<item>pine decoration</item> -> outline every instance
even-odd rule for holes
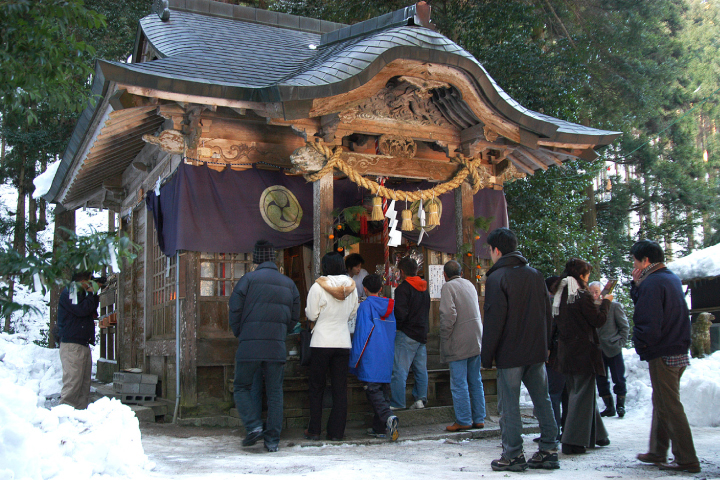
[[[371,217],[371,221],[381,221],[385,218],[382,209],[382,198],[378,196],[372,198],[373,203],[373,207]]]
[[[428,206],[427,211],[428,215],[427,216],[427,220],[426,224],[429,226],[435,226],[440,225],[439,216],[439,211],[437,203],[433,201]]]
[[[412,219],[412,213],[410,210],[406,209],[401,212],[402,223],[401,226],[401,230],[404,231],[411,231],[413,230]]]

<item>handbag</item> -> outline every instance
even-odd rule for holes
[[[312,333],[311,330],[303,328],[299,334],[300,365],[303,366],[309,366],[310,363],[311,349],[310,345],[312,337]]]

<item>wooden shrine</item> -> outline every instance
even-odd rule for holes
[[[423,247],[426,279],[429,264],[443,264],[464,245],[472,245],[467,255],[482,273],[490,265],[474,240],[473,194],[482,189],[501,191],[503,184],[569,160],[595,158],[594,148],[609,144],[619,133],[584,127],[525,109],[506,94],[469,53],[433,29],[429,7],[424,2],[351,26],[206,0],[169,0],[169,7],[142,18],[131,63],[98,61],[93,89],[98,101],[83,113],[46,198],[70,211],[82,207],[104,208],[119,216],[119,230],[144,248],[138,259],[118,275],[115,301],[107,312],[115,321],[112,340],[118,368],[136,367],[159,376],[160,396],[175,403],[178,378],[180,417],[226,415],[233,405],[231,389],[237,343],[228,327],[228,297],[238,279],[253,267],[251,251],[183,250],[169,257],[159,248],[154,218],[146,206],[146,197],[171,179],[181,165],[219,170],[278,169],[312,183],[313,236],[308,243],[283,248],[277,262],[305,293],[319,273],[319,257],[334,246],[328,234],[333,229],[333,184],[350,180],[369,195],[402,202],[414,194],[424,202],[445,187],[454,200],[444,207],[455,212],[455,227],[450,231],[437,230],[454,238],[452,251],[436,251]],[[291,335],[286,376],[286,424],[302,426],[307,409],[305,373],[291,354],[296,340]],[[431,375],[431,405],[451,405],[447,373],[437,356],[437,302],[433,302],[429,356]],[[362,392],[351,382],[351,411],[365,412]],[[399,191],[394,182],[430,182],[425,190]],[[488,398],[495,396],[493,372],[486,372]]]

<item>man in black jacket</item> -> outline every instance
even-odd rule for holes
[[[262,239],[256,243],[253,254],[253,262],[258,265],[255,271],[245,274],[236,285],[229,300],[229,324],[239,343],[236,355],[234,390],[235,404],[247,431],[247,437],[242,441],[242,446],[252,446],[263,436],[266,449],[271,452],[277,451],[283,420],[283,383],[286,354],[285,340],[288,333],[298,322],[300,313],[300,299],[298,289],[292,280],[279,272],[274,262],[275,258],[274,245]],[[263,375],[266,389],[268,412],[265,430],[261,417],[262,383]]]
[[[63,384],[60,403],[70,405],[77,409],[84,409],[88,407],[90,390],[92,365],[90,345],[95,345],[95,318],[97,317],[98,297],[93,291],[91,283],[91,272],[77,272],[72,277],[72,284],[62,290],[58,303],[57,323],[60,342],[60,356],[63,372]]]
[[[680,379],[689,362],[688,352],[691,339],[691,329],[688,309],[680,279],[664,265],[664,251],[655,241],[643,240],[634,244],[630,252],[633,259],[633,277],[630,294],[635,306],[634,313],[633,343],[640,359],[648,362],[650,377],[653,389],[652,399],[653,407],[649,451],[636,457],[643,462],[657,464],[664,470],[685,471],[698,474],[701,470],[695,450],[692,435],[680,397],[679,387]],[[674,460],[667,464],[667,453],[671,440]]]
[[[426,346],[429,323],[430,298],[426,281],[417,276],[418,265],[416,261],[409,257],[403,257],[398,264],[402,282],[395,290],[395,304],[394,311],[396,322],[395,353],[391,384],[391,405],[393,409],[406,408],[406,384],[408,373],[412,367],[414,378],[413,396],[414,402],[410,408],[424,408],[427,398],[428,382]]]
[[[497,368],[497,382],[503,452],[502,457],[491,462],[491,469],[501,471],[524,471],[527,467],[551,469],[559,468],[557,448],[557,429],[548,392],[548,383],[545,367],[550,341],[552,316],[549,297],[543,276],[536,270],[528,266],[527,261],[517,250],[517,240],[515,234],[507,228],[499,228],[489,233],[487,241],[491,249],[490,254],[494,264],[487,274],[484,309],[484,330],[481,355],[483,368],[492,368],[494,360]],[[532,399],[536,416],[540,424],[541,434],[538,451],[527,463],[523,454],[522,427],[519,404],[519,397],[521,382],[525,385]]]

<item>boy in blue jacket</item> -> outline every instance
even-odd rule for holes
[[[349,362],[350,372],[363,382],[368,400],[374,411],[373,427],[367,432],[378,437],[389,437],[391,441],[396,441],[399,437],[397,416],[393,415],[389,405],[390,389],[394,358],[394,347],[396,327],[396,321],[393,313],[394,301],[378,295],[382,287],[382,277],[376,274],[365,276],[362,283],[367,299],[361,303],[357,311],[357,318]]]

